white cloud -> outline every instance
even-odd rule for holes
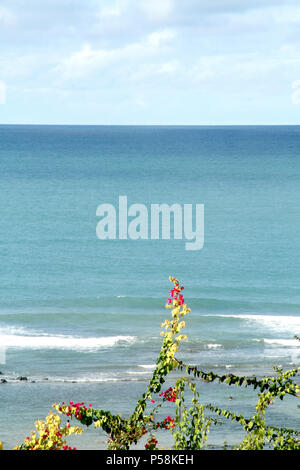
[[[298,105],[296,104],[300,104],[300,80],[294,80],[292,84],[292,88],[296,90],[292,93],[292,103]]]
[[[11,80],[16,79],[27,77],[31,77],[34,71],[35,73],[38,67],[40,68],[42,61],[43,57],[38,56],[34,54],[28,55],[17,55],[17,52],[11,53],[6,53],[6,51],[0,55],[0,67],[2,78]]]
[[[136,111],[149,113],[150,119],[175,119],[174,106],[187,110],[182,116],[183,121],[195,112],[195,102],[215,101],[217,110],[225,109],[225,102],[237,102],[237,114],[242,113],[243,101],[251,99],[258,112],[263,106],[270,111],[270,103],[283,103],[296,114],[297,107],[291,105],[291,99],[296,104],[300,103],[300,86],[290,87],[299,77],[300,64],[299,43],[300,9],[299,0],[243,0],[99,0],[42,0],[0,0],[0,52],[1,102],[5,102],[5,83],[9,84],[10,96],[9,105],[27,113],[25,102],[17,98],[23,96],[36,105],[37,115],[47,115],[48,107],[43,105],[48,99],[57,115],[59,103],[65,102],[63,110],[73,120],[72,107],[80,102],[88,120],[90,110],[104,108],[118,121],[120,102],[123,98],[124,117]],[[170,95],[174,96],[173,102],[166,101],[164,118],[158,112],[160,102]],[[269,114],[274,119],[273,107]],[[58,95],[65,98],[55,100]]]
[[[4,82],[2,81],[0,81],[0,104],[5,104],[6,102],[6,86]]]
[[[166,41],[167,40],[173,39],[176,35],[174,30],[167,29],[160,31],[151,33],[146,39],[145,44],[155,48],[160,46],[162,42]]]
[[[159,83],[159,86],[162,87],[165,78],[166,85],[174,87],[176,80],[176,85],[178,85],[181,79],[187,78],[190,83],[190,78],[186,76],[186,71],[182,69],[180,62],[176,60],[173,61],[152,63],[146,63],[141,65],[130,71],[127,77],[128,81],[136,84],[140,83],[141,85],[146,87],[150,85],[152,86]],[[170,82],[170,78],[172,78],[172,82]]]
[[[55,69],[60,72],[62,78],[66,79],[83,76],[87,74],[95,67],[102,67],[106,66],[113,57],[113,51],[101,50],[93,50],[91,44],[86,44],[77,52],[76,52],[69,57],[61,61],[59,65]]]
[[[219,54],[207,56],[203,56],[196,60],[194,64],[190,69],[190,75],[196,83],[203,80],[210,79],[214,77],[217,79],[226,77],[231,80],[245,78],[263,80],[267,74],[271,79],[272,75],[276,77],[280,71],[282,78],[283,74],[282,69],[287,70],[299,69],[300,65],[300,58],[294,57],[287,57],[282,51],[267,58],[264,54],[254,52],[246,54],[237,53],[235,54]]]
[[[147,106],[147,102],[142,98],[135,98],[134,100],[134,104],[139,107],[142,108],[146,108]]]
[[[109,20],[114,17],[120,17],[126,9],[127,7],[127,2],[123,0],[119,0],[115,2],[115,5],[112,5],[112,2],[109,3],[109,6],[102,6],[99,11],[97,15],[100,19],[105,19]]]
[[[5,26],[11,26],[15,25],[17,20],[15,15],[7,8],[2,6],[0,6],[0,25]]]
[[[117,8],[112,8],[106,7],[108,8],[102,8],[98,14],[99,17],[102,18],[107,18],[117,16],[117,17],[121,15],[121,11]]]
[[[170,61],[172,62],[167,62],[162,64],[158,70],[158,73],[161,74],[172,74],[179,70],[179,65],[178,61]]]
[[[96,70],[100,71],[114,65],[122,66],[123,65],[134,64],[141,67],[151,57],[157,55],[158,57],[161,55],[163,45],[176,36],[175,31],[166,29],[161,31],[151,33],[139,42],[131,43],[118,48],[110,49],[93,49],[90,44],[84,45],[80,50],[69,57],[60,61],[59,65],[55,67],[55,72],[59,73],[61,79],[69,79],[87,76]]]
[[[285,24],[289,25],[298,24],[299,26],[300,20],[300,8],[298,7],[285,6],[281,6],[271,10],[272,14],[272,17],[274,21],[280,24]]]
[[[172,12],[174,8],[174,4],[172,0],[138,0],[139,7],[150,21],[162,21],[167,19]]]

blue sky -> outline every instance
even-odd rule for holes
[[[201,124],[300,124],[300,0],[273,1],[267,0],[23,0],[0,0],[0,123],[69,124]]]

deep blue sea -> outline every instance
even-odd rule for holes
[[[160,324],[170,313],[164,308],[170,289],[169,275],[175,275],[185,287],[184,297],[191,310],[185,330],[188,337],[177,356],[206,370],[253,375],[273,375],[273,364],[289,369],[299,363],[300,347],[293,335],[300,335],[300,215],[300,126],[187,126],[179,127],[130,126],[1,126],[0,130],[0,370],[6,383],[0,384],[0,438],[7,450],[20,443],[34,426],[34,421],[45,417],[55,401],[81,401],[128,416],[150,378],[161,345]],[[201,250],[187,251],[183,239],[151,239],[99,239],[96,234],[98,205],[107,203],[118,209],[119,196],[127,196],[128,205],[141,204],[150,210],[151,204],[204,205],[204,246]],[[221,405],[250,416],[254,413],[256,391],[200,383],[202,401]],[[293,399],[270,408],[270,420],[277,425],[299,426],[299,411]],[[90,430],[75,441],[78,448],[105,448],[106,435]],[[222,426],[211,431],[210,444],[216,445],[239,436],[239,428]]]

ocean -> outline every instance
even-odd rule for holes
[[[176,356],[207,371],[264,376],[274,374],[273,365],[291,368],[299,364],[300,343],[293,338],[300,333],[299,255],[300,251],[299,187],[300,179],[300,126],[44,126],[0,125],[0,379],[5,382],[0,384],[0,439],[7,450],[22,442],[38,419],[44,419],[54,402],[83,401],[99,408],[129,416],[147,385],[161,345],[160,324],[170,313],[164,308],[171,286],[168,275],[176,276],[185,287],[184,298],[191,310],[184,333],[189,336]],[[117,209],[120,196],[127,196],[128,205],[139,204],[150,210],[151,204],[204,205],[204,244],[201,250],[186,250],[185,239],[176,239],[172,230],[169,239],[119,239],[99,239],[95,231],[100,218],[95,214],[100,204],[109,204]],[[253,416],[257,392],[250,389],[199,383],[203,401]],[[270,423],[299,428],[299,412],[294,398],[270,407]],[[212,429],[208,444],[215,447],[241,440],[240,426],[227,425]],[[89,429],[81,436],[70,439],[80,449],[105,449],[107,436],[97,430]],[[167,436],[162,433],[160,442],[170,446]],[[171,376],[166,385],[173,384],[176,377]]]

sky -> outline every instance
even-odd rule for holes
[[[112,125],[213,125],[300,124],[300,0],[71,0],[0,0],[0,124],[89,124]]]

